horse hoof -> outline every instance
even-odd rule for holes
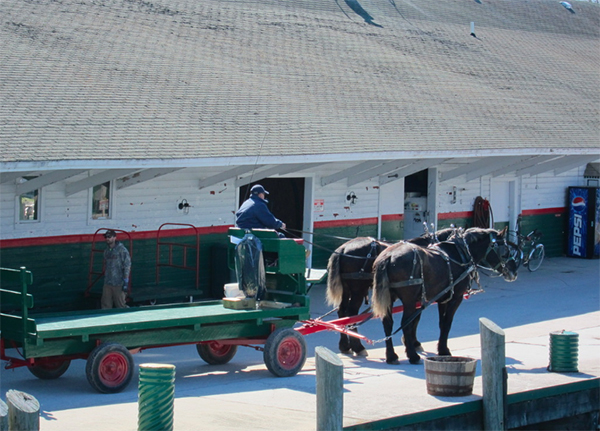
[[[362,350],[354,353],[356,356],[361,357],[367,357],[368,355],[368,351],[365,349]]]
[[[346,355],[351,355],[352,353],[353,352],[349,349],[345,350],[340,349],[340,353]]]
[[[415,358],[409,358],[409,363],[415,365],[420,364],[421,362],[421,358],[419,357]]]
[[[386,356],[386,363],[395,365],[399,364],[399,358],[397,354],[394,353],[389,356]]]

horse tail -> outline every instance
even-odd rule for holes
[[[326,298],[327,304],[337,307],[342,302],[343,290],[342,279],[340,273],[340,254],[337,249],[331,256],[328,262],[327,268],[328,276],[327,281]]]
[[[385,257],[382,259],[378,258],[375,262],[373,267],[374,277],[372,297],[372,305],[373,315],[378,318],[381,318],[387,315],[391,302],[390,282],[388,276],[388,268],[389,258]]]

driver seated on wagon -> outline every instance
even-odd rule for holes
[[[244,229],[285,229],[287,225],[273,215],[267,206],[266,196],[270,193],[261,185],[257,184],[251,188],[251,195],[240,207],[236,213],[236,227]],[[278,236],[282,238],[286,237],[282,233],[278,232]]]

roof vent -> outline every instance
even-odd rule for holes
[[[572,6],[569,2],[563,1],[561,1],[560,4],[572,13],[576,13],[575,12],[572,7]]]

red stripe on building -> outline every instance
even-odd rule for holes
[[[473,216],[473,212],[471,211],[466,211],[462,212],[440,213],[438,215],[438,220],[456,219],[459,218],[472,218]]]
[[[377,220],[376,216],[371,218],[357,219],[345,219],[326,221],[320,221],[314,222],[314,229],[318,229],[338,227],[345,227],[367,225],[377,225]]]
[[[382,215],[382,221],[386,222],[395,221],[402,221],[404,218],[404,214],[391,214],[387,215]]]
[[[558,207],[556,208],[549,208],[537,209],[523,210],[522,213],[523,216],[534,216],[538,215],[557,214],[562,214],[566,212],[568,210],[564,207]]]
[[[58,245],[82,243],[92,243],[95,234],[79,234],[77,235],[51,236],[47,237],[20,238],[14,239],[0,240],[0,249],[20,247],[37,246]],[[169,229],[161,230],[161,238],[191,235],[193,232],[191,228],[178,228],[176,229]],[[197,231],[201,235],[227,233],[228,229],[234,226],[212,226],[210,227],[196,227]],[[128,232],[132,240],[151,239],[156,239],[158,231],[144,231],[140,232]],[[120,240],[127,240],[127,235],[117,231]],[[102,235],[103,231],[97,235]]]

